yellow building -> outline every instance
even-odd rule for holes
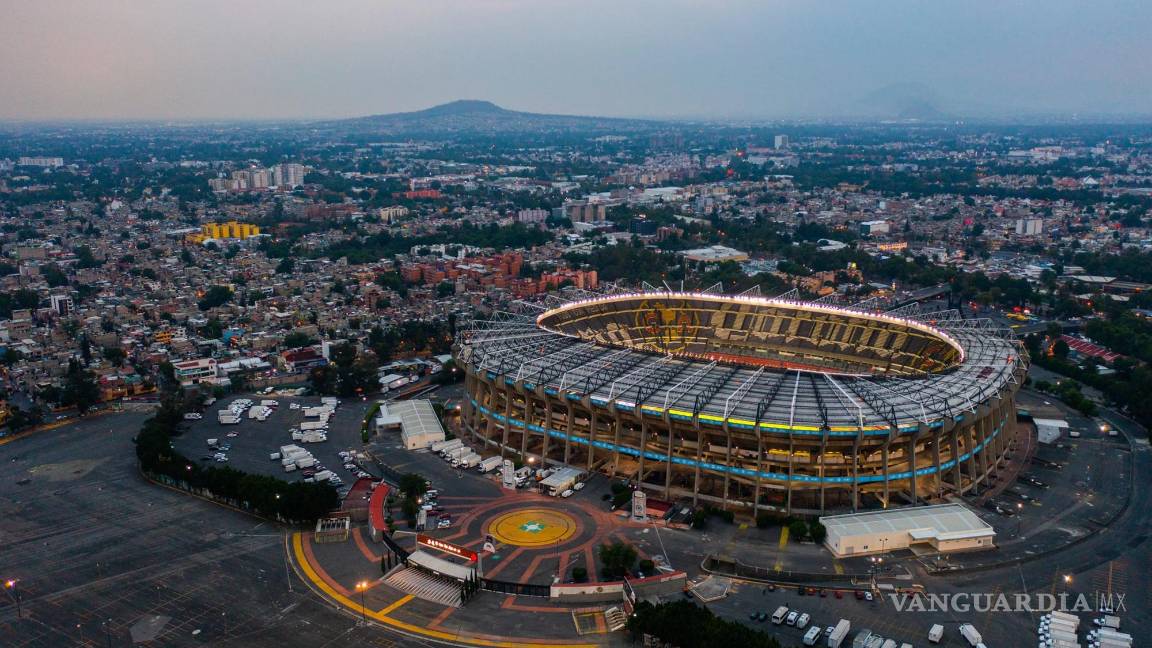
[[[221,223],[208,223],[202,224],[200,233],[188,235],[189,240],[196,243],[201,243],[209,239],[245,239],[260,234],[260,229],[257,225],[232,221]]]

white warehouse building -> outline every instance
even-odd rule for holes
[[[827,529],[825,545],[838,558],[857,556],[910,548],[914,545],[924,545],[932,552],[947,552],[990,549],[994,547],[995,530],[964,505],[948,504],[847,514],[821,517],[820,521]]]

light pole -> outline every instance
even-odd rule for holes
[[[1016,534],[1018,538],[1021,532],[1022,522],[1022,515],[1023,505],[1021,502],[1017,502],[1017,525]]]
[[[369,585],[367,581],[360,581],[356,583],[355,589],[360,594],[362,618],[362,625],[367,626],[365,598],[365,591],[368,589]]]
[[[104,630],[105,635],[106,639],[107,648],[112,648],[111,636],[110,633],[109,626],[111,619],[102,622],[101,624]]]
[[[10,579],[4,582],[5,588],[9,592],[9,596],[13,599],[17,607],[18,619],[22,619],[22,604],[21,595],[18,588],[19,579]]]

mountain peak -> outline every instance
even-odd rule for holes
[[[489,101],[481,100],[457,100],[418,111],[418,113],[427,116],[481,114],[501,114],[511,112]]]

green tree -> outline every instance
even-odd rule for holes
[[[76,360],[70,360],[63,389],[60,396],[61,404],[67,406],[75,406],[81,415],[87,412],[100,402],[100,391],[93,374],[85,368]]]
[[[229,287],[221,285],[213,285],[208,289],[203,297],[199,301],[198,306],[200,310],[205,311],[222,305],[232,300],[233,296],[233,291]]]
[[[278,274],[289,275],[293,273],[295,268],[294,260],[290,257],[283,257],[277,265],[275,272]]]
[[[637,550],[631,545],[616,541],[611,544],[602,544],[599,548],[599,558],[602,566],[601,573],[605,579],[614,580],[627,576],[638,558]]]
[[[105,347],[102,351],[102,356],[116,367],[122,367],[126,358],[126,353],[122,348],[116,347]]]

